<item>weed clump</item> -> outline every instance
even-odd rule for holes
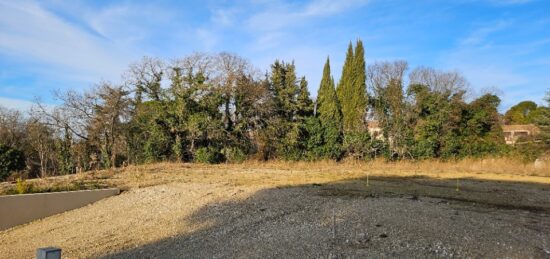
[[[34,187],[32,183],[30,183],[23,179],[19,178],[16,180],[16,184],[15,189],[17,194],[21,194],[32,193],[34,189]]]
[[[195,162],[207,164],[213,164],[222,162],[222,154],[217,150],[211,147],[202,147],[198,149],[197,148],[194,159]]]

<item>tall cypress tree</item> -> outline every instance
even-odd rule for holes
[[[342,129],[342,115],[340,109],[339,103],[334,84],[334,81],[330,74],[330,62],[328,57],[324,66],[323,75],[317,97],[317,113],[323,132],[323,141],[322,156],[337,159],[341,155]]]
[[[334,81],[331,76],[330,65],[330,61],[328,56],[323,70],[323,74],[318,92],[316,103],[317,105],[317,113],[322,123],[326,123],[332,121],[334,121],[341,125],[342,116],[339,105],[339,103],[334,86]]]
[[[343,148],[347,156],[358,158],[367,158],[369,151],[370,137],[366,128],[365,118],[367,105],[366,82],[366,66],[364,56],[364,48],[361,40],[357,40],[355,50],[353,48],[353,44],[349,44],[343,69],[341,78],[337,90],[343,118],[343,131],[344,135],[343,142]]]
[[[351,117],[351,127],[353,131],[360,132],[366,130],[365,125],[365,119],[367,104],[366,79],[366,66],[365,61],[363,44],[361,40],[358,40],[356,44],[354,55],[354,76],[353,80],[352,89],[350,89],[352,102],[352,108],[350,109],[351,113],[349,117]]]
[[[296,119],[298,122],[303,123],[307,117],[312,116],[313,114],[313,102],[310,97],[310,94],[308,90],[308,83],[305,77],[301,77],[299,85],[299,92],[297,98],[296,104],[297,108],[296,115]]]
[[[342,110],[343,120],[343,128],[345,133],[350,132],[363,132],[365,129],[364,117],[367,103],[366,94],[366,73],[363,47],[362,42],[358,40],[354,51],[351,42],[348,47],[346,58],[342,72],[342,76],[339,83],[337,91]]]
[[[352,43],[350,41],[348,47],[344,64],[341,77],[336,90],[339,101],[342,109],[342,113],[344,113],[345,106],[348,107],[343,103],[348,96],[349,89],[352,83],[353,73],[353,60],[354,56]],[[346,126],[343,127],[346,128]]]

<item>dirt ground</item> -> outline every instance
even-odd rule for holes
[[[123,189],[122,194],[102,200],[90,205],[0,232],[0,258],[34,258],[37,247],[54,246],[62,248],[64,258],[322,258],[391,258],[395,257],[418,258],[550,258],[550,177],[506,174],[500,173],[447,170],[415,170],[407,168],[370,167],[364,164],[350,165],[301,164],[295,165],[223,165],[213,166],[182,164],[156,164],[147,166],[131,167],[117,172],[108,171],[42,180],[41,184],[63,181],[93,181]]]

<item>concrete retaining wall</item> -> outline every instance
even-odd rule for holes
[[[119,189],[115,188],[111,189],[89,190],[79,191],[29,194],[0,196],[0,230],[4,230],[12,227],[63,212],[81,207],[99,200],[115,195],[119,194]]]

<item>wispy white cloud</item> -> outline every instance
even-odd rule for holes
[[[451,69],[458,69],[468,78],[475,90],[480,91],[487,88],[496,88],[501,89],[502,104],[500,109],[504,110],[518,102],[526,99],[530,99],[536,102],[540,102],[542,98],[538,84],[542,84],[543,80],[535,72],[525,68],[541,66],[540,59],[527,59],[528,56],[546,45],[548,41],[544,39],[528,41],[511,42],[507,40],[495,40],[504,35],[509,35],[514,32],[523,30],[523,25],[510,20],[498,20],[479,27],[463,38],[457,40],[457,46],[440,57],[440,62],[443,67]]]
[[[239,7],[230,7],[228,8],[212,8],[211,11],[212,12],[211,21],[213,24],[221,27],[225,27],[234,25],[237,21],[237,16],[239,13]]]
[[[343,0],[339,1],[325,0],[313,0],[305,2],[273,1],[254,1],[254,11],[248,16],[244,18],[243,27],[253,39],[247,44],[249,52],[253,53],[253,59],[263,68],[268,68],[275,58],[282,59],[288,61],[295,60],[297,67],[297,71],[308,78],[310,91],[314,96],[322,73],[322,69],[327,55],[333,53],[344,53],[345,47],[349,40],[358,36],[351,36],[338,44],[328,43],[335,39],[326,38],[311,40],[318,35],[314,29],[316,23],[334,19],[339,15],[362,8],[371,2],[370,0]],[[338,64],[334,66],[335,61],[338,62],[339,58],[332,58],[334,71],[338,71]],[[336,50],[335,47],[343,47]]]
[[[84,80],[104,78],[110,78],[119,72],[121,67],[127,63],[129,55],[124,49],[116,48],[105,40],[86,32],[54,15],[33,1],[1,1],[0,6],[0,27],[5,28],[0,31],[0,55],[16,58],[42,68],[47,67],[56,73],[57,78],[63,78],[64,76],[79,77]]]
[[[344,0],[340,1],[324,0],[316,0],[311,2],[306,6],[304,10],[300,15],[306,17],[310,17],[331,15],[335,14],[354,8],[359,7],[370,2],[367,0]]]
[[[460,40],[460,44],[465,45],[479,45],[486,42],[487,38],[493,33],[501,31],[505,29],[510,26],[513,22],[506,20],[500,20],[495,23],[483,26],[477,29],[472,32],[466,37],[464,39]]]
[[[195,31],[197,38],[201,43],[202,47],[201,50],[204,51],[209,51],[209,52],[213,50],[217,44],[219,40],[218,35],[215,31],[202,27],[204,28],[197,28]]]
[[[281,29],[288,26],[296,26],[307,21],[308,19],[331,16],[350,9],[362,6],[368,3],[368,0],[343,0],[339,1],[323,0],[313,0],[304,5],[282,2],[271,3],[265,6],[265,9],[251,16],[246,22],[248,27],[253,30],[261,31],[265,31]]]
[[[34,103],[30,101],[3,97],[0,96],[0,106],[11,109],[22,111],[29,111],[30,109],[34,104]]]
[[[179,31],[172,31],[174,23],[177,19],[177,13],[173,10],[149,3],[134,4],[130,3],[114,4],[99,8],[82,10],[83,20],[85,22],[96,31],[107,38],[114,43],[120,46],[138,46],[144,41],[149,40],[159,33],[159,28],[176,33]]]
[[[322,0],[292,1],[288,0],[190,1],[183,4],[177,1],[116,1],[0,0],[0,85],[0,95],[17,98],[28,95],[8,93],[9,87],[19,87],[29,83],[25,91],[47,96],[53,87],[89,86],[101,79],[116,81],[129,63],[145,55],[173,58],[196,51],[226,51],[235,52],[249,59],[262,70],[268,69],[274,59],[295,60],[299,74],[307,76],[312,94],[316,93],[326,55],[330,55],[334,78],[339,77],[347,43],[359,37],[364,41],[368,60],[409,59],[412,66],[421,64],[461,70],[479,88],[498,86],[507,92],[506,102],[525,96],[533,96],[532,92],[540,92],[545,82],[544,69],[548,67],[548,25],[550,20],[541,10],[519,7],[524,4],[538,5],[537,0],[498,0],[421,1],[412,3],[396,1],[354,0]],[[527,92],[528,85],[538,85],[538,90]],[[531,72],[531,68],[536,68],[539,72]],[[41,90],[46,80],[49,84]]]
[[[220,48],[221,43],[234,41],[233,37],[227,36],[236,34],[246,40],[236,48],[241,50],[240,54],[247,57],[262,70],[268,69],[270,64],[276,59],[281,59],[289,62],[295,60],[299,75],[306,75],[310,84],[310,91],[315,95],[322,71],[323,65],[327,55],[331,53],[344,53],[345,47],[348,41],[356,36],[339,43],[337,47],[342,47],[342,49],[334,50],[335,44],[323,44],[318,41],[307,40],[308,36],[313,37],[315,33],[308,29],[316,23],[331,19],[350,11],[356,10],[368,4],[371,0],[344,0],[340,1],[322,0],[314,0],[302,2],[280,1],[246,0],[229,3],[216,3],[209,6],[210,14],[209,24],[197,29],[199,39],[208,50]],[[332,39],[321,39],[326,42]]]

